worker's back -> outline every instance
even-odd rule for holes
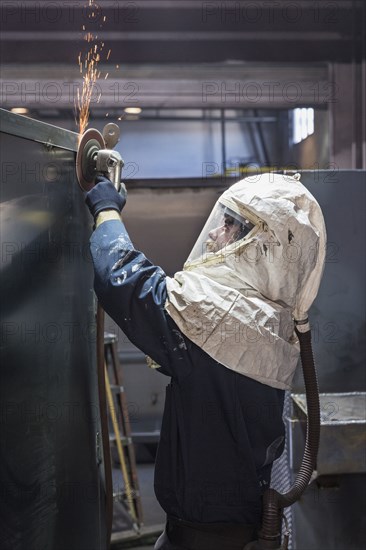
[[[282,411],[284,391],[269,387],[220,365],[194,344],[186,339],[187,348],[183,352],[173,369],[177,371],[184,361],[191,366],[189,373],[181,377],[173,377],[166,390],[166,401],[155,472],[155,491],[160,504],[167,513],[194,522],[226,522],[248,524],[258,524],[261,518],[261,492],[269,482],[271,463],[282,452],[284,440],[284,429],[282,419]]]

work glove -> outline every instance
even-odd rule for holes
[[[99,213],[105,210],[113,209],[120,213],[126,204],[126,197],[127,193],[124,185],[122,183],[121,191],[118,192],[110,180],[104,176],[96,176],[95,185],[86,195],[85,201],[95,221]]]

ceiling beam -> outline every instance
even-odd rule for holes
[[[261,64],[253,65],[242,63],[235,64],[182,66],[120,66],[118,70],[113,66],[103,66],[102,76],[96,83],[92,96],[91,109],[105,110],[112,109],[123,113],[124,108],[131,106],[146,108],[247,109],[259,108],[274,109],[287,109],[299,106],[313,106],[324,107],[333,100],[335,91],[328,79],[328,68],[326,64],[302,66]],[[9,109],[15,106],[24,106],[30,109],[72,109],[77,91],[82,84],[76,63],[75,68],[34,65],[24,65],[20,68],[9,65],[3,66],[0,82],[0,99],[2,106]],[[108,79],[103,78],[108,72]]]
[[[362,27],[365,15],[365,3],[361,0],[334,0],[330,2],[319,0],[299,0],[290,2],[281,0],[221,1],[190,1],[186,0],[162,1],[147,0],[121,1],[99,0],[99,8],[94,10],[92,19],[85,0],[65,0],[58,2],[43,0],[32,1],[2,0],[0,8],[2,59],[9,63],[35,62],[50,63],[73,63],[84,44],[83,30],[92,32],[111,49],[116,63],[222,62],[227,60],[297,62],[335,61],[350,62],[362,41]]]

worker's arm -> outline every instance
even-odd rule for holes
[[[117,211],[113,210],[107,210],[100,212],[96,218],[95,226],[97,227],[106,221],[112,220],[116,220],[120,221],[121,220],[121,216],[120,215]]]
[[[166,275],[160,267],[154,265],[139,251],[135,249],[122,222],[117,207],[97,212],[95,217],[96,227],[90,242],[95,274],[95,290],[101,305],[134,344],[162,366],[162,372],[171,376],[178,377],[184,376],[190,372],[190,363],[187,348],[190,344],[181,333],[164,308],[167,295],[166,286]],[[92,213],[94,197],[89,191],[87,203]],[[109,186],[105,194],[110,194],[109,201],[104,202],[111,207],[113,192]],[[99,197],[104,189],[98,189]],[[116,195],[116,205],[119,200]]]

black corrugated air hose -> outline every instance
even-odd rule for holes
[[[266,490],[263,496],[263,508],[262,525],[259,534],[259,541],[251,548],[279,548],[281,537],[281,518],[283,508],[290,506],[299,499],[309,483],[316,464],[320,433],[320,410],[318,384],[311,343],[311,331],[301,332],[295,328],[300,344],[300,351],[305,387],[307,406],[307,425],[305,449],[300,469],[292,486],[286,493],[282,494],[273,489]]]

